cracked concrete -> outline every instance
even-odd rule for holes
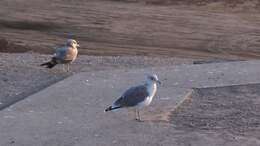
[[[175,108],[193,88],[203,88],[229,86],[238,85],[255,84],[260,82],[260,61],[246,61],[196,65],[183,65],[172,67],[162,67],[126,70],[121,70],[93,72],[84,72],[74,75],[51,86],[4,110],[0,114],[0,127],[1,131],[0,136],[0,145],[28,145],[26,146],[45,145],[51,146],[58,145],[151,145],[198,145],[202,146],[211,145],[259,145],[259,138],[247,138],[242,135],[234,137],[230,132],[220,133],[213,131],[186,131],[177,127],[169,121],[171,114]],[[102,111],[128,87],[143,82],[145,73],[156,72],[163,83],[159,88],[157,95],[151,105],[142,111],[144,122],[136,122],[130,112],[124,109],[108,113]]]

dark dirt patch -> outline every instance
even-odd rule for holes
[[[26,52],[32,50],[30,49],[32,48],[28,47],[22,45],[19,45],[12,43],[7,40],[3,38],[0,38],[0,52],[13,53],[21,53]]]
[[[238,135],[252,135],[259,139],[260,131],[260,94],[259,90],[260,86],[258,83],[253,85],[232,86],[216,88],[200,89],[195,89],[191,97],[178,107],[178,109],[172,113],[172,122],[176,127],[177,129],[192,130],[209,130],[226,131],[231,132]]]
[[[221,2],[222,3],[226,6],[229,7],[235,7],[243,4],[252,2],[254,0],[112,0],[115,1],[134,2],[143,2],[147,4],[162,5],[170,4],[177,5],[191,5],[204,6],[211,3]],[[255,7],[259,5],[259,1],[256,1]]]
[[[235,61],[243,61],[241,60],[227,59],[223,59],[213,58],[213,59],[199,60],[194,61],[193,64],[202,64],[217,63],[232,62]]]
[[[13,29],[24,30],[33,30],[42,31],[46,31],[59,28],[61,27],[56,24],[51,22],[45,22],[29,21],[21,21],[23,20],[18,21],[14,21],[0,20],[0,27]]]
[[[44,54],[49,54],[54,52],[54,50],[44,48],[44,49],[40,46],[31,46],[23,43],[19,43],[13,42],[4,38],[0,38],[0,52],[3,53],[24,53],[32,51],[33,52],[38,52]]]

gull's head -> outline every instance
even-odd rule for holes
[[[68,39],[66,43],[66,45],[74,48],[80,47],[76,40],[72,39]]]
[[[155,74],[151,74],[153,75],[147,75],[147,82],[150,83],[156,83],[161,84],[161,82],[159,80],[157,75]]]

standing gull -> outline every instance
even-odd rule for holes
[[[106,112],[121,108],[127,108],[134,107],[135,109],[135,116],[136,120],[141,121],[140,115],[139,111],[142,107],[147,106],[150,104],[157,90],[157,83],[161,84],[161,83],[158,78],[157,75],[153,74],[154,75],[149,75],[148,74],[147,79],[145,84],[129,88],[127,91],[125,91],[123,95],[112,104],[112,106],[110,106],[106,109],[105,110]]]
[[[76,41],[72,39],[68,39],[66,43],[63,47],[56,49],[56,51],[54,55],[51,60],[51,61],[41,64],[41,66],[46,66],[46,68],[53,68],[55,65],[60,64],[67,64],[67,71],[69,71],[69,65],[76,59],[78,52],[77,47],[79,47],[79,45]]]

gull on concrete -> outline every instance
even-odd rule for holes
[[[69,71],[69,65],[73,62],[74,62],[77,57],[78,52],[77,47],[79,47],[79,45],[76,40],[70,39],[68,39],[66,43],[63,47],[56,49],[55,53],[51,60],[45,63],[41,64],[41,66],[46,66],[46,68],[53,68],[55,65],[60,64],[66,64],[67,66],[67,71]],[[64,67],[63,68],[64,70]]]
[[[105,113],[106,112],[121,108],[129,108],[133,107],[135,110],[135,116],[136,120],[141,121],[139,110],[144,107],[150,105],[151,102],[156,93],[157,89],[157,83],[161,84],[156,74],[152,74],[154,75],[148,75],[145,84],[129,88],[129,89],[125,91],[121,97],[115,101],[112,105],[105,109]]]

